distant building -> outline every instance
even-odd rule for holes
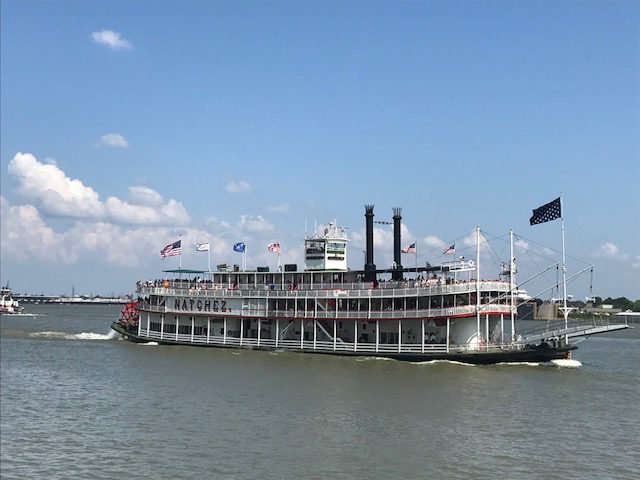
[[[613,308],[613,305],[607,304],[603,304],[597,307],[590,307],[588,306],[582,309],[581,312],[596,315],[604,315],[608,316],[611,315],[615,315],[621,312],[621,309]]]
[[[555,320],[563,318],[559,309],[559,304],[556,302],[545,302],[538,306],[535,318],[537,320]]]

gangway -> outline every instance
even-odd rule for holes
[[[549,329],[548,325],[543,326],[543,331],[539,328],[526,333],[521,332],[519,336],[520,341],[526,343],[531,343],[543,340],[555,338],[560,338],[566,335],[569,338],[582,337],[625,329],[630,327],[626,321],[623,323],[612,323],[608,320],[593,320],[589,321],[577,320],[571,322],[565,329],[564,325]]]

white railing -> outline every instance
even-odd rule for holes
[[[226,285],[217,285],[204,287],[200,286],[190,288],[174,287],[143,286],[139,288],[140,295],[154,295],[205,298],[210,297],[222,298],[226,297],[269,298],[345,298],[354,299],[361,298],[425,296],[472,293],[476,292],[476,282],[466,282],[429,286],[416,286],[410,282],[393,282],[393,286],[388,286],[382,283],[376,288],[371,288],[369,284],[363,283],[332,285],[314,285],[312,289],[307,285],[293,289],[285,288],[281,289],[255,288],[251,286],[242,286],[238,288],[230,288]],[[480,281],[480,291],[509,292],[509,284],[505,282],[495,281]]]
[[[333,341],[315,341],[315,347],[313,340],[283,339],[277,342],[278,348],[285,350],[329,352],[342,352],[365,353],[442,353],[447,352],[447,344],[427,344],[423,345],[417,344],[382,344],[368,343],[338,342],[334,345]],[[211,345],[250,348],[276,348],[276,340],[271,338],[246,338],[214,336],[194,335],[192,342],[190,334],[163,333],[145,329],[141,329],[140,336],[151,341],[160,341],[170,343],[175,343],[201,345]],[[452,346],[450,350],[459,349],[463,346]]]
[[[205,312],[209,317],[240,316],[247,318],[262,318],[266,316],[270,318],[283,318],[332,319],[360,319],[364,320],[416,318],[434,318],[451,317],[476,314],[476,305],[466,305],[455,307],[432,309],[418,309],[372,311],[320,310],[297,311],[291,310],[269,310],[267,315],[267,311],[264,307],[260,308],[245,308],[240,311],[220,312]],[[510,305],[486,304],[480,307],[480,314],[508,314],[512,311]],[[176,314],[196,314],[200,312],[175,310],[162,306],[140,305],[138,310],[161,313]]]

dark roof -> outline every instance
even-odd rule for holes
[[[169,273],[188,274],[202,274],[206,272],[207,271],[202,270],[182,269],[173,269],[169,270],[164,270],[163,273]]]

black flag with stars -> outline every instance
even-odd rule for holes
[[[558,198],[549,203],[542,206],[533,210],[533,214],[530,220],[530,225],[539,224],[554,220],[562,217],[561,208],[561,200],[559,196]]]

